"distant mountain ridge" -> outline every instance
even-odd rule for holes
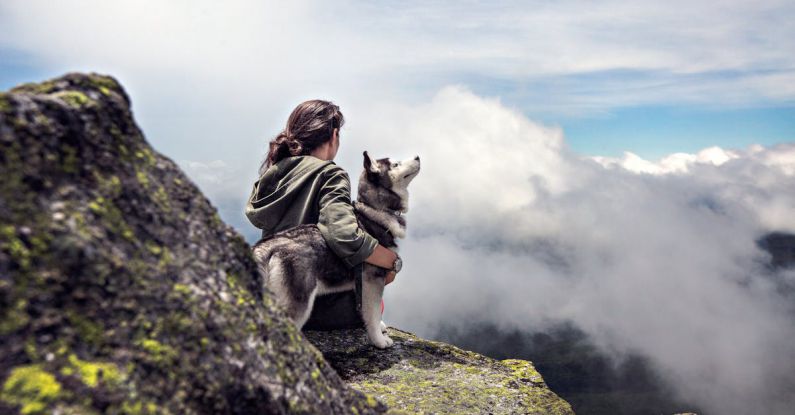
[[[462,327],[443,324],[433,338],[498,359],[509,357],[532,360],[540,372],[544,374],[547,384],[571,404],[578,414],[594,414],[629,415],[641,413],[670,413],[686,410],[702,412],[695,404],[681,401],[670,388],[658,379],[652,362],[640,355],[628,355],[620,362],[612,362],[608,356],[597,348],[587,334],[571,323],[563,323],[541,332],[501,329],[490,323],[477,323]],[[795,235],[784,232],[770,232],[757,240],[757,245],[770,255],[769,262],[762,264],[772,270],[795,267]],[[779,279],[771,272],[763,277],[773,278],[780,290],[795,293],[795,289],[790,282]]]
[[[770,265],[773,267],[786,268],[795,266],[795,234],[783,232],[771,232],[759,239],[756,243],[771,255]]]

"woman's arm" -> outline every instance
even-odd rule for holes
[[[370,256],[365,259],[365,262],[374,265],[384,268],[391,269],[397,256],[394,252],[383,246],[379,244],[375,248],[373,252]]]
[[[365,259],[365,262],[388,269],[391,269],[397,256],[397,254],[385,247],[379,244],[368,258]],[[385,278],[385,285],[387,285],[394,281],[396,274],[394,271],[390,271]]]
[[[384,268],[391,269],[397,256],[394,252],[379,244],[377,240],[359,227],[350,198],[350,182],[347,174],[341,168],[335,168],[330,174],[330,178],[325,184],[320,197],[320,214],[318,226],[331,249],[349,266],[354,266],[363,261]],[[395,277],[395,272],[389,272],[386,277],[386,284],[391,283]]]
[[[349,267],[353,267],[374,256],[376,261],[375,265],[385,264],[389,257],[384,257],[384,252],[378,249],[379,245],[377,240],[359,227],[350,196],[350,183],[347,173],[337,166],[333,166],[329,171],[324,172],[327,178],[319,194],[319,216],[317,226],[332,251]],[[379,248],[388,251],[385,247]]]

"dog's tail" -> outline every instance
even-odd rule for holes
[[[252,249],[252,253],[255,260],[257,264],[258,270],[263,282],[267,283],[269,274],[269,264],[273,255],[274,251],[268,244],[264,243],[257,243]]]

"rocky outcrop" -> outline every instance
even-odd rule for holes
[[[331,362],[331,366],[274,304],[259,278],[247,243],[220,219],[216,210],[173,162],[151,149],[133,119],[127,94],[112,77],[74,73],[38,84],[25,84],[0,95],[0,413],[115,414],[309,414],[409,412],[460,413],[572,413],[568,405],[551,392],[529,362],[493,360],[440,343],[428,342],[394,329],[391,334],[398,344],[385,353],[371,347],[361,331],[309,335]]]
[[[378,413],[386,410],[382,404],[348,387],[263,292],[246,242],[219,219],[215,209],[174,163],[151,149],[131,116],[129,97],[111,76],[70,74],[44,83],[23,85],[0,95],[0,314],[0,412],[81,414],[102,413],[242,414],[255,413]]]
[[[446,344],[424,340],[404,331],[390,328],[388,334],[395,342],[394,347],[382,351],[369,346],[364,329],[330,332],[307,331],[306,336],[323,354],[326,359],[351,386],[375,397],[395,409],[394,413],[424,414],[439,413],[468,414],[573,414],[570,405],[549,389],[531,362],[522,360],[496,360]]]

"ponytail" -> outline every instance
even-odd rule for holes
[[[266,162],[268,166],[278,163],[282,159],[292,156],[302,155],[304,148],[300,141],[297,140],[286,131],[282,131],[276,138],[270,141],[269,146],[269,152]]]
[[[268,153],[260,168],[260,175],[269,167],[288,157],[306,155],[332,138],[332,132],[334,128],[341,128],[344,123],[344,118],[338,106],[328,101],[318,100],[311,100],[299,104],[293,111],[288,119],[286,128],[269,142]]]

